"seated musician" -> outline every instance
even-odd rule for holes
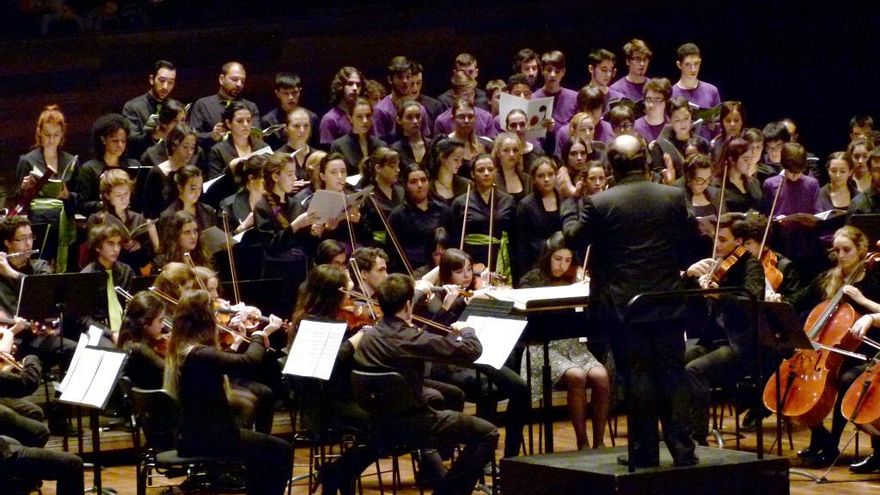
[[[846,226],[834,232],[832,254],[836,259],[836,266],[818,276],[807,286],[785,299],[800,312],[806,312],[823,301],[833,298],[837,293],[842,292],[858,313],[880,313],[880,282],[877,270],[868,270],[866,274],[857,269],[868,253],[869,239],[863,232],[853,226]],[[838,392],[837,400],[832,410],[832,424],[830,432],[822,423],[810,426],[811,437],[809,446],[797,453],[809,467],[827,467],[838,457],[840,438],[847,422],[841,411],[841,403],[845,392],[864,369],[864,363],[853,358],[847,358],[842,365],[838,376],[829,379],[836,379]],[[880,457],[871,454],[867,459],[849,466],[852,471],[860,473],[872,472],[880,468]],[[852,334],[860,339],[868,329],[862,322],[853,326]],[[856,352],[873,355],[875,351],[863,345]],[[876,450],[880,443],[880,439],[872,436],[872,447]]]
[[[128,240],[120,227],[115,224],[97,224],[89,232],[89,245],[94,260],[85,267],[81,273],[97,273],[106,272],[108,276],[106,288],[107,306],[107,313],[102,310],[81,319],[85,331],[91,326],[96,326],[103,331],[102,345],[110,347],[117,343],[123,319],[123,307],[114,288],[118,286],[127,291],[129,290],[134,276],[132,269],[126,264],[118,261],[123,243]]]
[[[178,451],[185,456],[208,455],[246,464],[247,494],[282,494],[289,480],[292,462],[291,446],[288,442],[266,434],[238,427],[227,395],[225,374],[247,370],[260,361],[265,351],[265,340],[281,326],[281,320],[275,317],[265,329],[254,333],[246,354],[237,354],[221,351],[218,344],[218,332],[208,292],[200,290],[184,293],[175,309],[173,328],[166,360],[165,389],[179,401],[181,414],[177,445]]]
[[[34,392],[40,384],[41,370],[39,357],[28,355],[19,365],[21,369],[14,372],[0,368],[0,484],[8,489],[10,478],[19,478],[27,480],[57,480],[56,493],[60,495],[80,495],[84,492],[83,461],[75,455],[43,448],[49,439],[49,430],[41,423],[42,413],[39,407],[22,398]],[[0,352],[11,356],[14,334],[14,328],[0,328]],[[20,327],[23,320],[15,324]]]
[[[185,263],[185,253],[189,253],[194,263],[198,266],[210,266],[211,262],[207,253],[196,218],[187,211],[177,211],[166,220],[161,231],[161,238],[160,249],[153,261],[153,270],[159,270],[169,263],[175,262],[180,263]]]
[[[126,364],[125,374],[132,380],[134,386],[144,389],[153,390],[162,388],[166,353],[169,334],[163,334],[163,321],[166,315],[164,302],[158,295],[149,291],[141,291],[133,296],[127,303],[117,345],[121,349],[129,353],[129,358]]]
[[[22,216],[0,217],[0,237],[3,241],[5,255],[0,253],[0,310],[9,315],[16,314],[22,279],[27,276],[52,274],[52,269],[46,261],[39,259],[31,259],[29,252],[33,250],[34,236],[27,218]],[[22,355],[35,354],[45,363],[51,366],[57,364],[66,369],[76,349],[76,343],[59,335],[43,332],[39,334],[29,331],[22,331],[16,333],[16,343]]]
[[[451,364],[435,363],[431,368],[431,378],[454,385],[464,390],[466,397],[477,405],[476,412],[478,417],[491,417],[496,414],[497,404],[500,400],[509,399],[505,416],[505,436],[504,457],[512,457],[518,454],[522,440],[522,431],[530,406],[530,397],[528,387],[524,379],[508,366],[503,366],[500,370],[490,366],[482,365],[475,366],[479,371],[479,382],[474,368]],[[419,312],[442,324],[451,324],[459,319],[470,300],[461,293],[465,290],[475,290],[480,279],[474,277],[472,258],[466,253],[457,249],[447,249],[440,258],[438,274],[435,285],[443,287],[445,295],[435,297],[426,304],[419,304]],[[422,279],[432,279],[434,274],[430,273]],[[473,298],[481,291],[477,290]]]
[[[563,340],[554,340],[549,344],[551,377],[551,382],[555,385],[564,387],[567,391],[567,402],[578,449],[590,448],[586,427],[588,400],[586,390],[591,389],[593,448],[604,447],[604,435],[610,400],[610,384],[607,370],[577,337]],[[535,268],[525,274],[520,283],[522,288],[573,284],[577,277],[577,265],[574,261],[573,250],[568,247],[561,232],[556,232],[545,242]],[[531,398],[533,402],[543,397],[542,369],[545,364],[542,345],[530,345]],[[522,361],[520,375],[525,374],[526,360]]]
[[[754,369],[753,360],[757,350],[757,344],[747,311],[736,296],[708,300],[710,317],[697,342],[688,342],[685,354],[687,375],[691,391],[691,432],[695,442],[701,445],[707,445],[711,386],[715,384],[730,382]],[[743,232],[732,214],[723,214],[719,225],[714,258],[704,259],[688,267],[687,276],[695,278],[701,288],[728,287],[744,288],[758,298],[762,298],[764,289],[764,275],[760,263],[743,245]]]
[[[375,370],[392,370],[402,373],[415,395],[415,400],[419,400],[425,373],[425,360],[463,364],[472,363],[482,353],[482,347],[472,329],[461,323],[454,324],[448,335],[439,335],[424,331],[412,323],[414,288],[412,278],[399,274],[392,274],[378,288],[378,300],[384,316],[376,326],[366,329],[356,349],[354,358],[356,368]],[[396,443],[424,446],[439,439],[450,442],[463,442],[467,445],[437,487],[435,493],[467,494],[471,493],[486,464],[492,460],[498,440],[498,431],[489,423],[479,418],[451,410],[437,411],[425,405],[409,414],[394,417],[393,422],[381,434],[393,436]],[[352,459],[344,455],[339,461],[338,477],[342,480],[354,479],[371,460],[368,456]],[[355,459],[362,462],[348,462]]]

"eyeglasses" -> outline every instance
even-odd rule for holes
[[[697,185],[704,185],[708,183],[709,183],[710,179],[708,179],[700,177],[695,177],[691,179],[691,183],[692,182]]]
[[[666,100],[663,98],[645,98],[644,100],[646,104],[649,103],[654,105],[658,105],[664,103]]]

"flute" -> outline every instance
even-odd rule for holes
[[[34,255],[39,253],[39,249],[32,249],[34,250],[11,253],[5,253],[6,259],[13,258],[24,256],[28,256]]]

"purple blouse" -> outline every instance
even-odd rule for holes
[[[493,117],[491,113],[479,107],[474,107],[476,118],[475,132],[479,136],[483,136],[493,138],[497,136],[497,130],[493,121]],[[448,135],[453,132],[454,123],[451,108],[446,110],[441,114],[437,118],[434,125],[434,136],[443,136]]]
[[[542,87],[533,93],[531,99],[535,99],[547,97],[554,97],[553,118],[555,122],[554,131],[558,131],[561,125],[567,125],[570,120],[577,112],[577,92],[571,89],[563,88],[557,93],[553,94],[549,94]]]
[[[697,87],[693,89],[683,89],[677,84],[673,85],[672,92],[672,97],[680,96],[701,108],[713,108],[717,106],[721,103],[720,95],[717,87],[709,83],[702,81],[698,81]]]
[[[764,181],[763,188],[763,207],[764,213],[769,213],[778,188],[785,178],[785,183],[779,196],[774,215],[788,215],[798,213],[817,213],[817,203],[820,187],[817,179],[803,174],[798,181],[786,180],[784,174],[772,176]]]

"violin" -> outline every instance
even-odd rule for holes
[[[769,249],[765,249],[761,257],[761,261],[765,276],[767,282],[774,291],[778,290],[783,280],[783,273],[777,268],[778,260],[776,253]]]
[[[170,334],[166,333],[162,333],[157,337],[150,340],[149,344],[152,350],[158,355],[164,358],[167,354],[168,346],[169,342]]]
[[[836,377],[845,358],[844,353],[835,351],[851,351],[857,347],[860,341],[850,333],[850,329],[859,317],[855,309],[843,299],[844,294],[841,286],[832,298],[817,305],[809,314],[804,329],[810,339],[821,347],[817,350],[799,350],[790,358],[784,361],[765,385],[763,399],[765,406],[772,411],[787,417],[796,424],[814,425],[824,420],[832,408],[838,392],[835,380],[828,377]],[[876,259],[877,254],[869,253],[846,279],[844,286],[853,284]],[[777,389],[777,379],[782,390]]]
[[[714,283],[717,287],[725,278],[730,269],[732,269],[741,258],[744,255],[748,252],[744,246],[739,245],[732,253],[725,258],[718,260],[713,270],[708,275],[707,279],[710,283]]]
[[[336,319],[343,320],[348,324],[348,333],[354,333],[366,326],[375,324],[383,315],[381,309],[377,304],[373,304],[353,301],[348,295],[337,313]]]
[[[8,352],[0,352],[0,370],[10,372],[20,372],[24,369],[24,365],[16,360],[13,354]]]

